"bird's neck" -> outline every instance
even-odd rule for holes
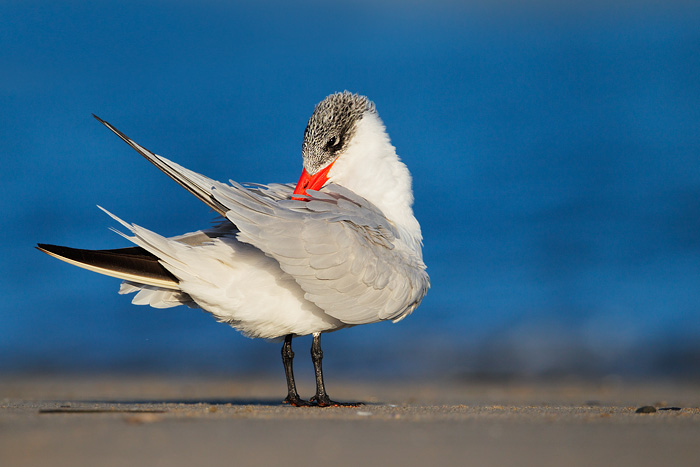
[[[412,210],[413,198],[411,176],[405,164],[401,162],[392,145],[381,120],[376,114],[367,112],[357,124],[355,134],[343,155],[337,159],[329,173],[329,181],[344,186],[372,203],[381,210],[385,217],[414,241],[419,251],[422,238],[419,224],[415,218]]]

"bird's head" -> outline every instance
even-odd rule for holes
[[[317,104],[305,130],[302,148],[303,163],[304,169],[294,192],[295,195],[305,195],[307,189],[318,190],[329,180],[329,173],[333,165],[347,150],[357,131],[358,124],[367,113],[376,114],[374,104],[366,97],[346,92],[332,94]]]
[[[414,238],[420,240],[420,228],[412,212],[413,197],[411,176],[406,166],[401,162],[377,113],[374,104],[367,98],[347,91],[330,95],[317,105],[306,127],[302,149],[304,169],[291,199],[304,200],[308,190],[319,190],[328,183],[338,184],[364,198],[382,211],[386,218],[397,225],[405,226]]]

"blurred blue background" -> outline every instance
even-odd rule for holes
[[[304,126],[316,103],[334,91],[351,90],[374,100],[397,150],[414,175],[415,211],[422,225],[432,289],[416,312],[399,324],[364,326],[328,335],[324,340],[327,376],[549,376],[698,377],[700,371],[700,3],[696,2],[535,2],[526,7],[516,2],[404,2],[380,0],[343,3],[284,2],[55,2],[7,1],[0,3],[0,138],[2,142],[2,265],[0,327],[0,371],[5,373],[140,372],[221,372],[235,378],[256,372],[280,374],[279,345],[245,338],[196,309],[158,310],[130,305],[130,296],[117,296],[119,281],[66,265],[32,249],[37,241],[86,248],[117,248],[129,244],[107,229],[115,224],[94,206],[100,204],[123,218],[171,236],[210,225],[213,213],[140,157],[90,116],[97,113],[147,148],[221,181],[295,182],[301,170],[300,150]],[[306,355],[309,338],[296,340],[297,355]],[[310,362],[299,361],[299,372],[310,373]]]

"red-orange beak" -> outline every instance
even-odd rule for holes
[[[295,195],[307,195],[306,189],[316,190],[316,191],[323,187],[328,180],[328,173],[335,161],[334,161],[312,176],[304,169],[293,193]],[[292,200],[306,200],[308,198],[292,196]]]

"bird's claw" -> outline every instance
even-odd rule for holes
[[[337,402],[332,400],[326,395],[320,396],[315,394],[308,402],[318,407],[357,407],[363,405],[362,403],[351,403]]]
[[[312,403],[302,399],[297,395],[298,396],[288,396],[283,400],[283,404],[288,404],[294,407],[309,407],[314,405]]]

